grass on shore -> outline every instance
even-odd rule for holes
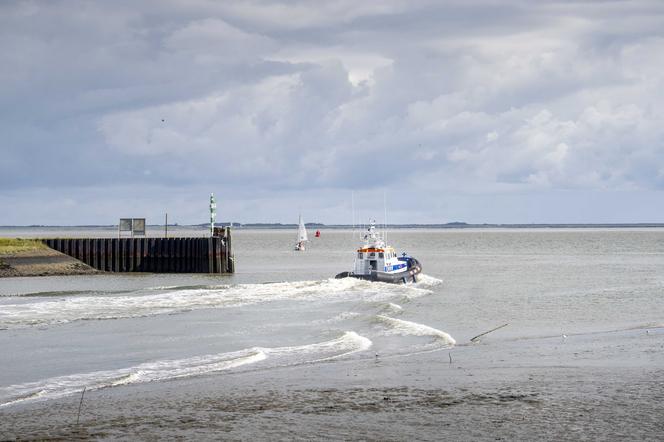
[[[36,250],[43,249],[47,248],[41,241],[32,239],[8,238],[0,238],[0,255],[11,255],[20,252]]]

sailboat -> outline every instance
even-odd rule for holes
[[[297,242],[294,249],[296,251],[305,251],[305,242],[308,241],[307,232],[301,215],[300,213],[299,218],[298,235]]]

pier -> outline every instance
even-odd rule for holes
[[[213,274],[234,273],[234,262],[230,228],[215,228],[215,235],[210,237],[148,238],[64,238],[43,239],[42,241],[51,248],[81,261],[98,270],[110,272],[192,273],[208,273]]]

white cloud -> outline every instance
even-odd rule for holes
[[[374,72],[378,69],[390,66],[394,60],[389,59],[378,54],[367,52],[355,52],[351,49],[339,47],[304,46],[306,47],[289,47],[283,48],[270,56],[270,60],[293,63],[327,64],[336,61],[340,62],[348,73],[348,81],[357,86],[364,82],[370,85],[375,85]]]

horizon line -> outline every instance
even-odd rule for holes
[[[388,228],[428,227],[433,228],[488,228],[495,227],[518,228],[533,227],[537,228],[558,227],[578,228],[591,227],[664,227],[664,222],[615,222],[567,223],[563,222],[559,223],[480,223],[450,222],[448,223],[411,223],[377,224],[378,227],[384,226]],[[54,228],[58,227],[65,228],[117,228],[119,224],[79,224],[75,225],[43,224],[31,224],[29,225],[0,225],[0,228]],[[220,227],[238,227],[287,228],[296,227],[298,223],[262,222],[249,222],[245,223],[235,222],[219,222],[214,225]],[[304,223],[308,227],[337,228],[355,228],[364,226],[365,224],[354,225],[350,224],[327,224],[316,222]],[[188,224],[168,223],[168,227],[184,227],[207,228],[211,225],[207,223]],[[165,227],[165,224],[146,224],[146,227]]]

